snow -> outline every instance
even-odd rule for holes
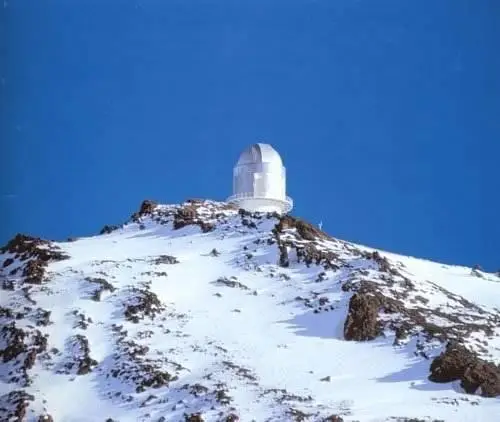
[[[343,330],[349,296],[339,288],[351,270],[327,271],[326,279],[319,284],[314,281],[323,268],[295,263],[288,268],[278,268],[276,246],[254,241],[267,238],[276,221],[262,221],[257,230],[243,227],[238,216],[225,211],[229,221],[212,232],[202,233],[196,225],[173,230],[171,226],[146,222],[143,230],[132,224],[109,234],[57,244],[71,259],[49,264],[49,293],[39,289],[31,294],[38,307],[51,310],[51,325],[39,329],[49,335],[49,348],[55,347],[63,353],[54,357],[54,367],[36,362],[32,384],[24,390],[37,397],[27,419],[44,409],[58,422],[103,421],[108,418],[121,422],[149,420],[182,421],[185,413],[201,412],[206,421],[219,420],[221,410],[226,415],[232,407],[242,421],[293,421],[286,413],[290,407],[316,415],[310,420],[318,420],[332,414],[339,414],[347,421],[386,421],[391,417],[430,418],[448,421],[494,421],[500,413],[500,400],[464,394],[456,384],[434,384],[427,380],[430,361],[413,355],[414,339],[402,347],[393,347],[391,338],[362,342],[344,341]],[[494,276],[474,277],[469,269],[379,252],[395,262],[401,262],[405,273],[417,286],[433,307],[447,304],[446,296],[433,290],[430,281],[490,311],[499,304],[500,283]],[[165,356],[171,363],[161,363],[172,372],[179,364],[178,379],[167,386],[136,393],[133,385],[117,378],[106,377],[113,366],[113,357],[118,348],[112,324],[123,325],[129,339],[149,347],[147,357]],[[124,320],[122,310],[132,288],[147,283],[166,308],[153,320],[146,318],[137,324]],[[87,375],[57,374],[55,370],[74,354],[68,348],[68,338],[80,333],[88,339],[91,357],[100,364]],[[182,386],[197,383],[213,390],[218,383],[224,383],[233,401],[227,406],[219,406],[207,392],[207,402],[188,393]],[[99,302],[89,299],[95,286],[84,280],[88,277],[103,277],[116,288],[116,292],[105,292]],[[316,314],[296,296],[311,297],[312,290],[328,300],[333,309]],[[344,250],[343,243],[324,241],[324,247],[332,249],[351,262],[353,268],[363,268],[363,261]],[[76,328],[75,310],[92,319],[86,329]],[[150,264],[160,254],[178,258],[179,264]],[[500,340],[494,340],[488,350],[494,360],[500,363]],[[230,287],[215,282],[222,277],[235,277],[243,287]],[[14,295],[2,292],[1,307],[10,304]],[[14,385],[1,382],[0,396],[15,389]],[[279,399],[281,389],[298,398]],[[106,395],[122,392],[130,401]],[[434,316],[434,324],[446,324],[446,320]],[[152,332],[149,338],[139,338],[146,329]],[[219,256],[209,255],[214,248],[220,252]],[[156,397],[141,405],[152,394]],[[436,346],[435,355],[443,346]]]

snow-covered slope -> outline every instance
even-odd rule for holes
[[[496,275],[381,252],[332,238],[309,224],[294,218],[241,213],[224,203],[197,200],[167,207],[146,201],[129,222],[120,227],[105,227],[102,235],[57,243],[17,235],[0,254],[0,307],[0,421],[229,421],[495,421],[500,419],[500,279]]]

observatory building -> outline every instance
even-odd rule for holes
[[[282,214],[289,212],[293,208],[293,203],[292,199],[286,196],[286,171],[281,158],[277,151],[270,145],[261,143],[257,143],[244,150],[234,168],[233,173],[233,195],[228,198],[227,201],[236,205],[240,208],[252,212],[275,212]]]

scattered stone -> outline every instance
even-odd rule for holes
[[[215,281],[216,286],[217,285],[222,285],[233,288],[238,288],[244,290],[250,290],[247,286],[239,282],[238,282],[236,277],[226,278],[228,277],[221,277]]]
[[[233,362],[227,361],[223,361],[222,364],[227,368],[232,370],[236,375],[247,379],[252,381],[256,381],[257,377],[251,372],[251,370],[235,364]]]
[[[178,379],[177,376],[171,374],[164,369],[165,361],[160,357],[156,358],[148,357],[149,348],[136,342],[128,337],[126,332],[123,327],[114,325],[113,330],[116,337],[116,342],[117,348],[114,359],[114,365],[110,371],[109,376],[120,379],[123,383],[131,385],[137,394],[143,392],[150,388],[159,388],[164,386],[168,386],[170,382]]]
[[[161,255],[157,257],[154,262],[155,265],[166,264],[168,265],[177,264],[179,263],[179,260],[176,258],[172,256],[166,255]]]
[[[85,280],[91,283],[96,284],[98,285],[97,289],[92,293],[91,299],[95,301],[100,301],[101,299],[102,294],[107,291],[112,293],[115,292],[116,288],[110,283],[106,280],[102,278],[87,277]]]
[[[4,348],[0,350],[0,358],[4,365],[10,362],[10,370],[7,372],[7,365],[1,375],[0,373],[0,379],[9,382],[17,382],[24,386],[29,385],[31,381],[27,372],[35,365],[36,357],[47,350],[47,336],[42,335],[41,331],[28,328],[17,328],[15,320],[4,324],[0,331],[0,343]]]
[[[0,396],[0,411],[5,421],[9,421],[22,422],[25,420],[26,412],[30,402],[36,398],[32,395],[27,393],[23,390],[14,390],[7,394]]]
[[[213,248],[209,254],[210,256],[217,257],[221,254],[220,253],[216,248]]]
[[[66,369],[72,369],[76,364],[76,375],[85,375],[92,372],[93,367],[97,366],[98,362],[90,357],[90,349],[88,340],[84,335],[77,334],[71,339],[72,349],[72,356],[75,360],[74,362],[70,362],[65,365]]]
[[[133,303],[126,304],[124,313],[125,319],[131,322],[137,323],[147,317],[149,317],[152,321],[155,317],[166,309],[163,303],[159,299],[155,293],[145,288],[132,287],[130,290],[133,296],[131,300]]]

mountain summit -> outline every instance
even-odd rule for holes
[[[0,250],[0,421],[92,422],[309,421],[313,422],[370,421],[497,421],[500,414],[500,277],[475,269],[445,265],[379,251],[334,238],[309,223],[288,215],[244,212],[227,203],[204,200],[190,200],[178,205],[161,205],[146,200],[123,226],[105,226],[99,235],[59,243],[19,234]]]

